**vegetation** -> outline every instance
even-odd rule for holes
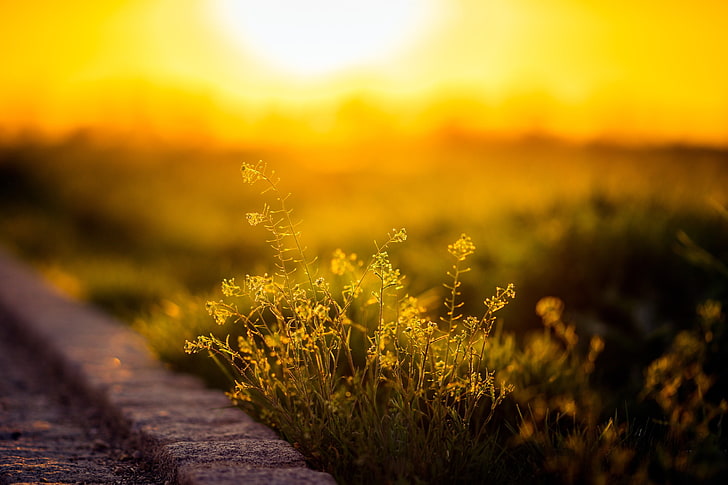
[[[469,269],[464,262],[476,249],[470,238],[464,235],[447,248],[454,261],[443,315],[439,321],[427,317],[419,300],[403,291],[403,275],[390,262],[389,247],[406,240],[406,230],[393,231],[366,264],[355,255],[337,250],[331,263],[331,276],[321,274],[306,257],[296,224],[276,183],[261,166],[244,165],[243,176],[250,183],[264,181],[275,196],[276,209],[265,206],[261,212],[247,214],[251,225],[264,224],[275,252],[276,266],[274,274],[248,275],[240,286],[233,279],[222,282],[225,297],[246,297],[250,304],[243,309],[231,302],[208,301],[208,311],[220,325],[231,319],[242,326],[236,343],[206,335],[186,344],[188,353],[207,350],[226,361],[233,370],[235,389],[229,394],[234,401],[281,432],[316,465],[346,481],[376,483],[391,481],[442,483],[447,481],[468,482],[488,477],[498,470],[496,441],[485,428],[511,387],[494,381],[493,372],[483,368],[486,341],[497,312],[516,294],[512,286],[496,290],[496,295],[485,300],[484,313],[478,317],[460,315],[460,279]]]
[[[478,480],[517,481],[533,475],[562,482],[662,481],[724,478],[728,470],[721,462],[726,452],[722,419],[728,407],[724,394],[712,401],[705,398],[716,380],[703,369],[723,306],[712,299],[700,306],[701,328],[679,332],[666,352],[647,366],[638,404],[652,403],[651,415],[625,422],[616,413],[604,421],[607,409],[589,378],[605,345],[603,338],[593,335],[583,356],[576,349],[579,340],[574,325],[564,322],[564,301],[544,296],[535,307],[545,330],[518,347],[512,334],[499,331],[491,343],[489,337],[498,312],[516,295],[512,284],[484,301],[485,311],[481,317],[462,316],[462,278],[470,269],[464,261],[476,251],[472,239],[464,234],[447,249],[454,260],[440,318],[405,291],[402,274],[390,263],[389,247],[406,239],[406,231],[393,231],[367,263],[337,248],[330,266],[334,281],[306,257],[298,227],[275,180],[266,174],[264,165],[243,165],[243,179],[252,184],[263,180],[278,206],[246,215],[251,225],[264,224],[277,261],[274,275],[248,276],[240,287],[234,280],[223,280],[223,293],[227,298],[245,297],[247,302],[208,301],[207,309],[220,326],[231,320],[242,327],[234,344],[210,334],[187,343],[186,352],[206,351],[229,367],[235,388],[229,395],[236,404],[280,431],[315,464],[345,482],[469,483]],[[723,272],[724,264],[680,233],[685,252]],[[517,414],[501,412],[496,426],[488,426],[509,392]],[[532,465],[531,472],[522,475],[506,464],[524,455]],[[515,435],[504,440],[505,428]]]
[[[478,150],[460,153],[442,172],[426,164],[398,175],[379,167],[352,172],[325,173],[285,166],[295,182],[290,190],[254,166],[246,168],[248,181],[271,183],[269,206],[248,218],[259,225],[243,232],[239,208],[252,204],[254,196],[237,190],[240,181],[228,176],[245,154],[234,154],[215,164],[181,163],[207,154],[135,153],[132,157],[98,163],[109,153],[70,143],[62,146],[5,148],[1,157],[3,241],[68,292],[111,309],[143,333],[160,356],[176,368],[204,375],[211,384],[228,389],[230,376],[243,384],[230,390],[238,405],[274,425],[317,465],[334,471],[342,483],[366,479],[454,482],[484,473],[496,483],[723,483],[728,478],[726,430],[725,310],[728,300],[725,153],[698,151],[564,151],[547,147],[487,155],[506,161],[517,178],[467,160]],[[513,281],[519,298],[496,312],[483,304],[482,291]],[[393,231],[366,259],[368,234],[405,221],[408,232]],[[307,249],[289,207],[295,192],[297,212],[307,222]],[[251,279],[225,280],[223,302],[214,288],[220,279],[242,274]],[[552,159],[536,174],[529,172],[533,156]],[[190,356],[181,352],[185,340],[206,351]],[[386,469],[376,453],[402,457]],[[509,301],[512,294],[507,286],[488,301]],[[477,377],[479,395],[457,384]],[[578,170],[588,161],[604,182]],[[215,350],[229,377],[205,354]],[[270,246],[255,239],[272,240],[275,267],[269,264]],[[223,327],[204,311],[207,299],[215,302],[209,308]],[[351,427],[368,422],[364,436]],[[468,452],[468,461],[444,460]],[[671,182],[655,186],[657,173]],[[465,228],[471,237],[456,237]]]

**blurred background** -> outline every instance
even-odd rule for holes
[[[719,0],[671,1],[482,0],[254,1],[212,0],[0,1],[0,239],[10,252],[32,263],[68,295],[103,306],[145,333],[159,353],[182,369],[201,365],[181,353],[184,341],[211,326],[203,306],[222,278],[269,270],[270,253],[263,231],[244,224],[245,214],[261,207],[259,192],[241,183],[239,165],[264,160],[278,175],[298,218],[310,253],[325,262],[336,247],[366,255],[394,227],[407,227],[411,238],[393,258],[407,275],[412,294],[440,289],[448,264],[445,247],[466,231],[479,249],[463,291],[475,310],[495,286],[515,282],[519,297],[504,313],[505,327],[522,336],[541,325],[534,304],[545,295],[563,299],[567,317],[582,335],[600,335],[606,340],[603,382],[640,380],[643,367],[659,354],[679,330],[695,325],[696,306],[707,299],[727,301],[728,222],[725,209],[728,195],[728,3]]]
[[[723,147],[728,140],[728,70],[722,58],[728,43],[725,25],[728,6],[717,0],[700,0],[692,4],[646,0],[640,2],[499,0],[399,0],[364,3],[317,0],[307,2],[226,0],[71,1],[62,3],[40,0],[32,2],[2,1],[2,131],[6,141],[29,135],[56,140],[85,129],[107,138],[202,146],[319,143],[332,144],[374,139],[383,146],[397,140],[417,138],[494,138],[553,137],[574,142],[604,141],[637,144],[695,144]],[[334,165],[346,164],[345,156]]]

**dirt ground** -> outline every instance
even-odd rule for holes
[[[33,353],[43,350],[18,347],[0,319],[0,484],[38,483],[79,484],[159,485],[164,484],[140,455],[109,435],[95,410],[86,405],[60,387],[47,370],[34,362]]]

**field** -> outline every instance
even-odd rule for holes
[[[445,249],[466,232],[477,247],[461,285],[463,314],[480,313],[483,301],[498,288],[514,283],[517,296],[498,315],[485,359],[488,368],[514,387],[489,425],[498,436],[499,467],[490,466],[494,480],[582,483],[722,481],[728,476],[725,415],[728,377],[721,361],[726,349],[725,312],[728,299],[728,152],[704,148],[580,146],[535,139],[516,143],[461,139],[372,143],[351,147],[302,146],[295,148],[260,147],[228,152],[102,143],[81,135],[58,143],[19,142],[0,148],[0,241],[72,297],[102,306],[142,332],[160,357],[178,370],[200,374],[212,385],[227,389],[231,384],[206,354],[185,355],[185,341],[213,332],[222,338],[233,330],[215,325],[204,302],[221,299],[220,282],[227,278],[271,272],[273,255],[264,228],[247,225],[246,213],[262,210],[260,189],[243,184],[240,165],[263,160],[278,176],[309,256],[325,268],[337,248],[366,257],[396,228],[406,227],[408,239],[390,252],[393,265],[402,270],[404,291],[417,296],[429,312],[442,315],[450,262]],[[366,460],[341,470],[320,458],[311,460],[340,477],[372,476],[374,466]],[[428,477],[399,470],[401,480]]]

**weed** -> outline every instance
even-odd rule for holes
[[[223,300],[208,302],[207,309],[217,323],[239,325],[237,342],[208,335],[186,343],[187,353],[206,351],[226,364],[235,386],[228,394],[235,404],[278,430],[316,466],[349,483],[354,482],[459,482],[499,478],[505,471],[498,461],[503,452],[496,435],[487,427],[495,412],[513,387],[495,380],[495,373],[485,366],[485,351],[496,313],[516,296],[513,285],[497,289],[494,296],[485,300],[481,316],[465,316],[459,312],[462,305],[460,289],[463,276],[470,270],[465,260],[476,251],[473,241],[465,234],[447,248],[453,262],[443,312],[425,308],[419,300],[405,291],[404,275],[393,264],[389,250],[407,239],[406,230],[393,230],[367,261],[341,250],[335,251],[326,275],[315,260],[308,259],[298,226],[273,174],[269,174],[263,164],[242,167],[243,180],[250,184],[261,182],[274,201],[246,217],[252,225],[263,225],[270,236],[269,242],[274,251],[275,267],[272,274],[248,275],[239,283],[233,279],[222,281]]]
[[[563,322],[564,303],[558,298],[547,297],[540,300],[536,310],[543,320],[544,332],[529,339],[521,350],[512,337],[497,331],[491,342],[489,365],[502,369],[502,374],[517,387],[512,396],[518,405],[518,427],[513,429],[509,455],[525,457],[539,479],[547,483],[686,483],[693,480],[702,483],[725,483],[727,476],[725,415],[728,410],[723,365],[726,342],[725,321],[722,301],[709,299],[698,305],[696,326],[677,333],[666,350],[645,367],[643,385],[634,402],[625,403],[626,418],[619,419],[616,411],[605,420],[607,410],[589,378],[604,344],[599,337],[592,337],[586,353],[575,350],[578,339],[573,326]],[[682,231],[678,236],[683,256],[711,271],[724,275],[725,263],[693,241]],[[638,413],[638,417],[630,419],[630,408]]]

